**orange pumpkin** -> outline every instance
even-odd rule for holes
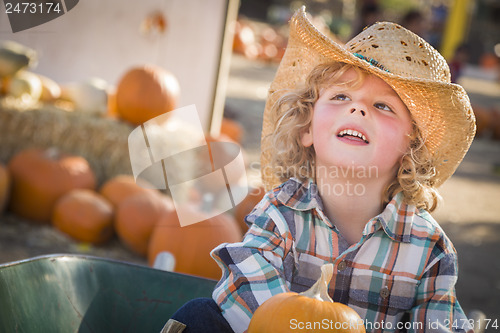
[[[283,56],[286,48],[286,38],[275,29],[271,27],[267,27],[262,30],[260,37],[262,45],[261,53],[259,57],[264,60],[271,61],[275,61],[279,62]]]
[[[7,88],[9,87],[11,79],[11,76],[7,76],[1,77],[0,75],[0,96],[7,95]]]
[[[243,129],[242,125],[238,122],[234,120],[230,119],[224,117],[222,120],[220,132],[221,134],[225,135],[235,142],[239,143],[241,144],[243,133]]]
[[[321,267],[322,273],[320,279],[308,290],[300,294],[292,292],[281,293],[270,298],[257,308],[253,315],[248,329],[248,333],[287,333],[299,328],[304,332],[314,332],[324,329],[329,332],[347,332],[358,333],[365,332],[363,322],[359,315],[351,308],[341,303],[337,303],[332,300],[328,294],[328,286],[333,274],[333,264],[327,264]],[[321,328],[314,326],[314,323],[321,323]],[[301,323],[303,327],[297,326]]]
[[[497,68],[498,65],[499,67],[500,62],[499,57],[498,57],[493,53],[484,53],[480,58],[479,62],[480,66],[484,69],[491,70]]]
[[[476,134],[477,136],[481,136],[486,133],[488,132],[491,127],[492,123],[492,119],[494,116],[490,110],[482,106],[477,105],[473,105],[473,109],[476,119]]]
[[[52,220],[54,226],[61,231],[79,241],[100,244],[109,240],[113,234],[113,207],[106,199],[94,191],[86,189],[76,189],[67,193],[58,200],[55,205]]]
[[[149,188],[143,187],[141,186],[142,182],[136,183],[134,177],[130,175],[119,175],[110,179],[103,184],[98,192],[108,200],[109,200],[114,207],[118,207],[121,202],[128,197],[137,193],[144,192],[154,192],[154,190]],[[149,184],[144,184],[144,186],[149,186]]]
[[[12,178],[12,187],[11,198],[9,207],[11,211],[20,216],[36,222],[45,223],[50,222],[54,205],[58,198],[75,188],[96,189],[96,178],[87,161],[82,157],[61,153],[57,148],[42,149],[30,148],[22,151],[13,157],[8,165]]]
[[[8,169],[2,164],[0,164],[0,213],[2,213],[8,201],[10,193],[11,178]]]
[[[207,136],[206,140],[209,146],[211,163],[217,168],[225,166],[231,162],[237,157],[238,149],[244,154],[243,148],[237,143],[227,136],[222,134],[217,137]],[[225,168],[227,180],[231,184],[237,184],[243,175],[245,170],[242,168],[236,168]],[[216,191],[221,189],[221,187],[225,187],[225,183],[216,182],[211,178],[206,178],[201,180],[202,183],[210,189]]]
[[[247,24],[241,21],[237,21],[234,26],[233,52],[245,55],[247,55],[248,49],[250,46],[256,43],[256,37],[254,32],[252,28]]]
[[[152,65],[146,65],[129,70],[120,80],[116,92],[116,107],[119,117],[135,125],[139,125],[155,117],[170,111],[176,108],[180,92],[179,83],[174,75],[160,67]]]
[[[120,239],[128,248],[141,255],[146,256],[150,237],[155,225],[163,214],[174,209],[173,203],[169,197],[151,192],[139,192],[126,198],[120,202],[116,211],[115,224],[115,229]]]
[[[248,195],[236,206],[235,211],[235,218],[242,231],[245,232],[248,230],[248,227],[244,220],[245,218],[262,199],[265,193],[264,187],[260,186],[261,187],[253,188],[249,189]]]
[[[118,118],[118,114],[116,104],[116,92],[115,90],[110,88],[109,92],[108,90],[107,107],[107,116],[114,119]]]
[[[175,271],[183,273],[201,276],[214,279],[219,279],[221,275],[221,271],[217,264],[210,256],[210,251],[218,245],[225,242],[236,242],[241,241],[242,234],[236,222],[232,216],[224,213],[212,218],[205,218],[203,214],[188,207],[180,207],[185,213],[192,214],[193,217],[205,221],[182,227],[180,226],[178,217],[176,211],[172,210],[163,215],[156,225],[151,237],[148,249],[148,260],[150,265],[152,265],[157,255],[163,251],[169,251],[175,258]]]

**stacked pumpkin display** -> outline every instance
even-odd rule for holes
[[[147,183],[137,184],[132,175],[119,175],[105,181],[99,186],[96,176],[87,160],[83,157],[63,152],[56,147],[23,149],[12,157],[7,166],[0,166],[0,209],[8,203],[8,209],[16,215],[38,224],[50,224],[77,241],[95,244],[104,244],[116,235],[126,248],[135,253],[148,259],[149,264],[153,264],[155,258],[161,251],[168,251],[174,256],[176,263],[175,271],[217,279],[221,271],[217,265],[209,256],[209,251],[222,242],[235,242],[241,240],[242,232],[232,215],[224,214],[211,218],[192,226],[181,228],[174,205],[170,197],[154,189]],[[130,122],[141,123],[176,106],[175,94],[164,92],[168,74],[160,69],[149,66],[130,70],[120,82],[116,96],[116,112],[122,117],[128,118]],[[141,100],[142,88],[129,81],[132,76],[133,81],[148,82],[149,87],[154,86],[158,88],[157,95],[163,95],[155,100],[147,98],[144,104],[128,102],[134,98]],[[229,134],[236,139],[242,138],[234,123]]]
[[[116,147],[122,150],[132,128],[176,108],[180,91],[178,82],[174,75],[160,67],[152,65],[137,66],[125,72],[114,89],[104,81],[94,79],[62,85],[42,76],[28,71],[36,64],[36,51],[11,42],[0,45],[0,127],[0,140],[10,153],[1,155],[4,165],[0,164],[0,213],[7,209],[14,215],[39,225],[51,225],[79,242],[103,245],[116,235],[126,248],[153,263],[157,253],[168,251],[176,258],[176,271],[218,279],[221,270],[209,256],[209,251],[222,242],[235,242],[241,240],[242,232],[232,215],[226,213],[212,218],[199,217],[204,221],[188,227],[180,227],[175,208],[171,198],[157,190],[147,189],[149,184],[138,184],[130,174],[107,172],[96,172],[94,165],[103,166],[108,146],[122,140]],[[94,131],[97,121],[107,122],[108,129],[94,145],[87,144],[98,139],[92,137],[75,140],[79,146],[65,145],[69,138],[52,134],[51,129],[36,127],[34,133],[23,129],[23,133],[33,133],[19,143],[7,138],[28,116],[57,117],[52,123],[70,127],[57,132],[70,136],[76,132],[76,128],[86,126]],[[224,130],[235,140],[241,140],[241,127],[231,121],[224,121]],[[113,123],[127,124],[128,131],[114,131]],[[53,105],[58,112],[44,112],[49,105]],[[94,154],[83,149],[86,145],[99,152]],[[40,134],[40,129],[46,130],[47,135]],[[78,117],[69,117],[74,114],[83,115]],[[85,119],[95,119],[87,123]],[[127,158],[127,168],[131,163]],[[40,111],[33,113],[25,110]],[[123,153],[128,157],[128,150]]]
[[[176,106],[180,92],[178,81],[174,75],[161,67],[150,65],[144,65],[131,68],[123,75],[118,84],[116,90],[107,82],[98,78],[92,78],[82,81],[60,84],[45,76],[29,71],[36,66],[38,57],[37,52],[29,47],[10,41],[0,43],[0,97],[8,104],[25,109],[30,108],[39,108],[45,105],[53,105],[67,111],[79,111],[92,114],[107,115],[120,119],[134,125],[139,125],[148,120],[163,113],[173,110]]]
[[[210,218],[205,218],[201,215],[199,219],[204,221],[188,227],[180,227],[176,210],[170,197],[156,190],[147,188],[148,183],[137,184],[131,175],[119,175],[107,181],[101,186],[97,187],[93,173],[86,161],[80,157],[61,153],[55,148],[49,149],[29,149],[18,154],[10,161],[7,167],[0,166],[0,207],[9,202],[9,209],[12,213],[38,224],[51,224],[77,241],[95,244],[102,244],[110,240],[115,233],[126,248],[146,258],[152,266],[157,253],[168,251],[174,256],[176,263],[175,271],[217,279],[221,271],[209,255],[210,250],[222,242],[236,242],[241,240],[242,231],[232,215],[226,213]],[[203,214],[193,210],[192,214]]]
[[[264,23],[253,22],[243,19],[239,19],[234,26],[233,52],[242,55],[251,60],[258,60],[270,62],[280,62],[283,56],[286,47],[287,39],[286,35],[279,29]]]

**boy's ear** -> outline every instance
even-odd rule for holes
[[[313,143],[313,138],[312,129],[310,125],[302,134],[301,137],[301,143],[302,143],[304,147],[310,147]]]

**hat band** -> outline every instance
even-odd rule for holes
[[[387,69],[381,64],[376,60],[372,58],[368,58],[358,53],[353,53],[353,55],[360,59],[361,59],[369,63],[369,64],[374,66],[387,72],[391,72]]]

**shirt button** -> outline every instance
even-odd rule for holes
[[[384,299],[385,299],[389,296],[390,292],[388,287],[386,286],[384,286],[380,291],[380,296]]]
[[[344,260],[340,262],[339,263],[337,267],[338,271],[342,271],[346,269],[347,265],[347,264]]]

